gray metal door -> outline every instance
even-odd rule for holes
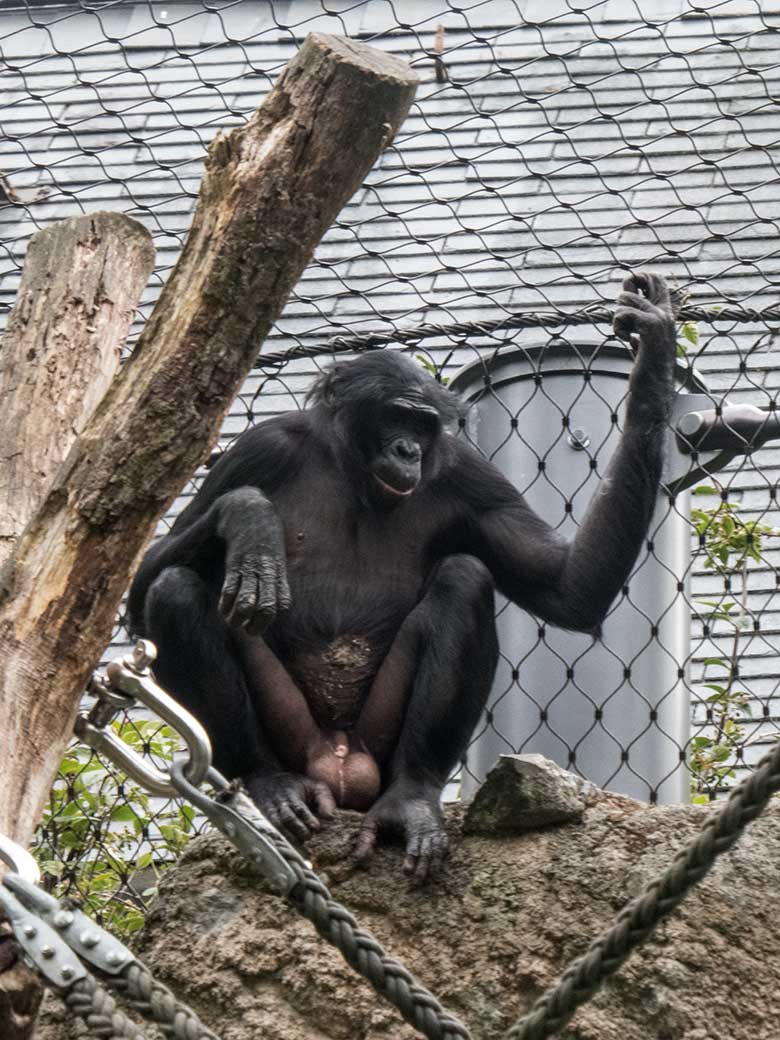
[[[667,495],[660,495],[648,538],[648,548],[641,553],[624,597],[619,599],[603,627],[601,640],[544,626],[511,603],[501,600],[497,621],[502,654],[486,716],[469,751],[463,786],[463,796],[469,796],[501,753],[539,752],[603,787],[647,800],[669,803],[689,800],[689,776],[683,762],[689,734],[689,694],[686,680],[690,640],[690,608],[687,600],[690,548],[688,493],[682,492],[671,504]],[[566,536],[572,537],[617,444],[632,361],[629,352],[616,346],[576,348],[554,342],[543,347],[511,350],[487,363],[481,360],[462,369],[449,385],[470,403],[465,433],[508,476],[536,511]]]

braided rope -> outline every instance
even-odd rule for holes
[[[558,1031],[570,1019],[576,1008],[585,1002],[597,991],[604,979],[616,971],[634,949],[646,939],[658,923],[680,903],[689,890],[703,878],[719,856],[734,844],[747,824],[760,814],[773,794],[780,789],[780,744],[763,758],[754,772],[734,789],[726,803],[676,855],[670,867],[658,878],[647,884],[641,893],[622,910],[611,927],[593,942],[585,953],[570,964],[561,977],[506,1034],[506,1040],[540,1040]]]
[[[146,1040],[144,1033],[125,1015],[117,1007],[116,1001],[97,981],[91,974],[79,980],[66,992],[61,995],[63,1000],[72,1013],[84,1022],[89,1036],[101,1040]]]
[[[169,989],[154,978],[145,966],[134,961],[121,976],[108,980],[107,984],[121,994],[144,1017],[158,1024],[162,1033],[173,1040],[218,1040],[217,1036],[204,1025],[192,1009],[176,999]]]
[[[348,337],[337,336],[318,344],[308,346],[300,344],[286,351],[260,355],[255,366],[265,368],[283,364],[290,360],[328,354],[353,353],[374,349],[391,344],[413,345],[430,338],[462,339],[469,336],[485,336],[501,331],[529,328],[541,328],[548,329],[587,325],[611,325],[615,310],[602,304],[575,311],[552,310],[519,312],[497,319],[479,322],[427,323],[385,331],[367,332]],[[711,307],[684,305],[676,316],[679,322],[766,324],[780,322],[780,304],[772,304],[760,309],[724,304]]]
[[[327,886],[306,864],[302,857],[280,834],[274,844],[296,874],[298,882],[288,896],[295,908],[313,924],[320,936],[339,950],[348,964],[368,981],[377,992],[397,1008],[405,1020],[430,1040],[470,1040],[470,1034],[465,1025],[445,1010],[437,999],[401,964],[387,954],[372,935],[359,927],[356,920],[343,905],[334,900]]]

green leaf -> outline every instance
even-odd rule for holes
[[[697,324],[694,322],[686,322],[681,327],[681,331],[686,340],[688,340],[692,345],[697,346],[700,338]]]
[[[135,821],[137,817],[136,813],[131,804],[125,804],[118,805],[111,810],[109,817],[113,822],[131,821]]]

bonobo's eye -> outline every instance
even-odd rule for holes
[[[388,422],[392,425],[419,436],[433,437],[440,427],[440,417],[437,409],[423,402],[412,399],[398,398],[388,403],[385,413]]]

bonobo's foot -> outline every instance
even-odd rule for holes
[[[309,838],[312,832],[320,828],[320,819],[331,819],[335,810],[335,803],[328,785],[309,778],[286,772],[259,774],[245,780],[245,785],[251,798],[271,823],[284,832],[287,837],[303,841]]]
[[[655,341],[666,347],[676,347],[673,303],[669,289],[663,277],[647,272],[637,272],[628,276],[623,283],[623,290],[619,296],[613,322],[614,331],[619,338],[631,343],[634,336]]]
[[[356,861],[364,865],[373,853],[379,833],[401,835],[406,841],[406,856],[403,868],[416,884],[421,884],[440,873],[449,851],[448,840],[439,803],[440,789],[435,786],[396,781],[379,799],[365,816],[355,850]]]
[[[339,807],[358,810],[368,809],[377,799],[381,783],[379,769],[375,760],[354,735],[341,731],[324,732],[313,747],[307,748],[307,760],[306,773],[309,778],[327,784]]]

